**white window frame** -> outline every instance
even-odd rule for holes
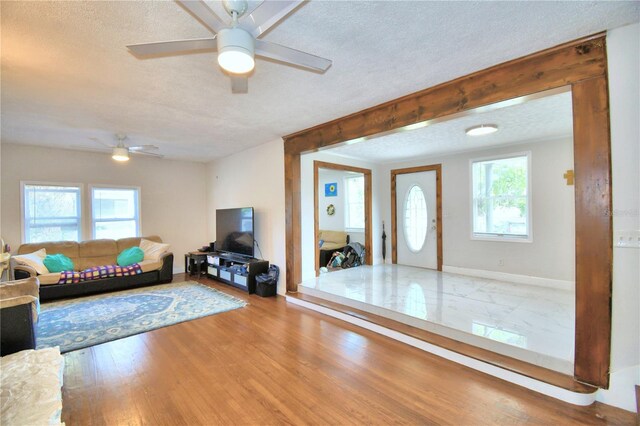
[[[26,241],[26,228],[27,224],[25,218],[26,209],[25,202],[25,186],[41,186],[64,187],[77,187],[79,190],[79,203],[78,208],[79,212],[78,221],[78,241],[83,241],[83,236],[85,235],[84,228],[84,219],[85,215],[84,202],[84,185],[80,183],[60,182],[28,181],[20,181],[20,210],[21,232],[21,239],[22,243],[30,243]]]
[[[366,227],[352,227],[348,226],[349,224],[350,213],[349,210],[350,203],[349,202],[348,189],[347,180],[359,178],[363,179],[363,186],[365,177],[364,174],[358,174],[354,175],[348,175],[343,178],[344,194],[344,207],[345,229],[346,232],[364,232]],[[364,194],[363,195],[363,209],[365,205]]]
[[[470,239],[482,241],[508,242],[529,243],[533,243],[533,233],[532,218],[533,214],[532,193],[532,155],[531,151],[519,152],[499,155],[495,155],[470,159],[468,168],[469,174],[469,197],[470,203],[469,208],[470,216]],[[527,156],[527,236],[520,236],[490,233],[478,233],[474,232],[474,196],[473,173],[473,164],[477,162],[481,162],[493,160],[499,160]]]
[[[137,210],[136,231],[136,235],[132,237],[140,237],[141,235],[142,224],[141,191],[141,187],[138,186],[124,185],[93,184],[89,185],[88,206],[89,215],[90,233],[92,239],[96,239],[95,232],[95,225],[96,221],[93,214],[93,192],[94,188],[99,189],[114,189],[137,190],[137,197],[136,202]],[[129,219],[121,219],[124,220],[131,220]]]

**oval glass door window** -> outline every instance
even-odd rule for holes
[[[404,232],[405,240],[409,249],[413,252],[419,252],[424,246],[426,238],[428,226],[428,216],[426,200],[423,190],[417,185],[413,185],[408,189],[404,205]]]

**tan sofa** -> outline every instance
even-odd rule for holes
[[[162,255],[159,261],[145,260],[139,263],[142,270],[142,274],[101,279],[72,284],[58,284],[60,273],[52,273],[39,275],[36,270],[31,267],[19,264],[12,257],[12,267],[16,279],[38,276],[40,284],[40,297],[42,301],[67,297],[84,295],[160,283],[171,282],[173,275],[173,255],[170,251]],[[80,242],[66,241],[23,244],[18,248],[17,255],[32,253],[43,248],[49,254],[63,254],[73,261],[75,270],[80,271],[92,267],[116,264],[118,254],[130,247],[139,246],[141,238],[135,237],[116,240],[108,239],[91,240]],[[157,236],[142,237],[161,244],[162,240]]]
[[[318,245],[322,241],[320,246],[319,263],[320,266],[326,266],[335,251],[343,251],[349,242],[349,235],[345,231],[320,230],[318,236]]]

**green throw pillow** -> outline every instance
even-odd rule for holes
[[[62,254],[51,254],[53,255],[48,255],[44,258],[43,262],[46,267],[50,273],[60,272],[65,271],[72,271],[74,268],[74,264],[70,258]]]
[[[140,262],[144,259],[144,251],[139,247],[135,246],[124,250],[118,255],[117,260],[117,264],[120,266],[128,266]]]

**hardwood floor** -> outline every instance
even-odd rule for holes
[[[211,280],[202,278],[201,282],[248,301],[249,305],[244,308],[168,327],[66,354],[65,361],[62,420],[69,426],[79,425],[282,424],[387,424],[391,423],[472,425],[489,424],[635,424],[634,414],[597,403],[589,407],[576,407],[499,380],[341,321],[286,303],[283,297],[265,298],[247,294]],[[182,281],[185,277],[180,273],[173,281]]]

